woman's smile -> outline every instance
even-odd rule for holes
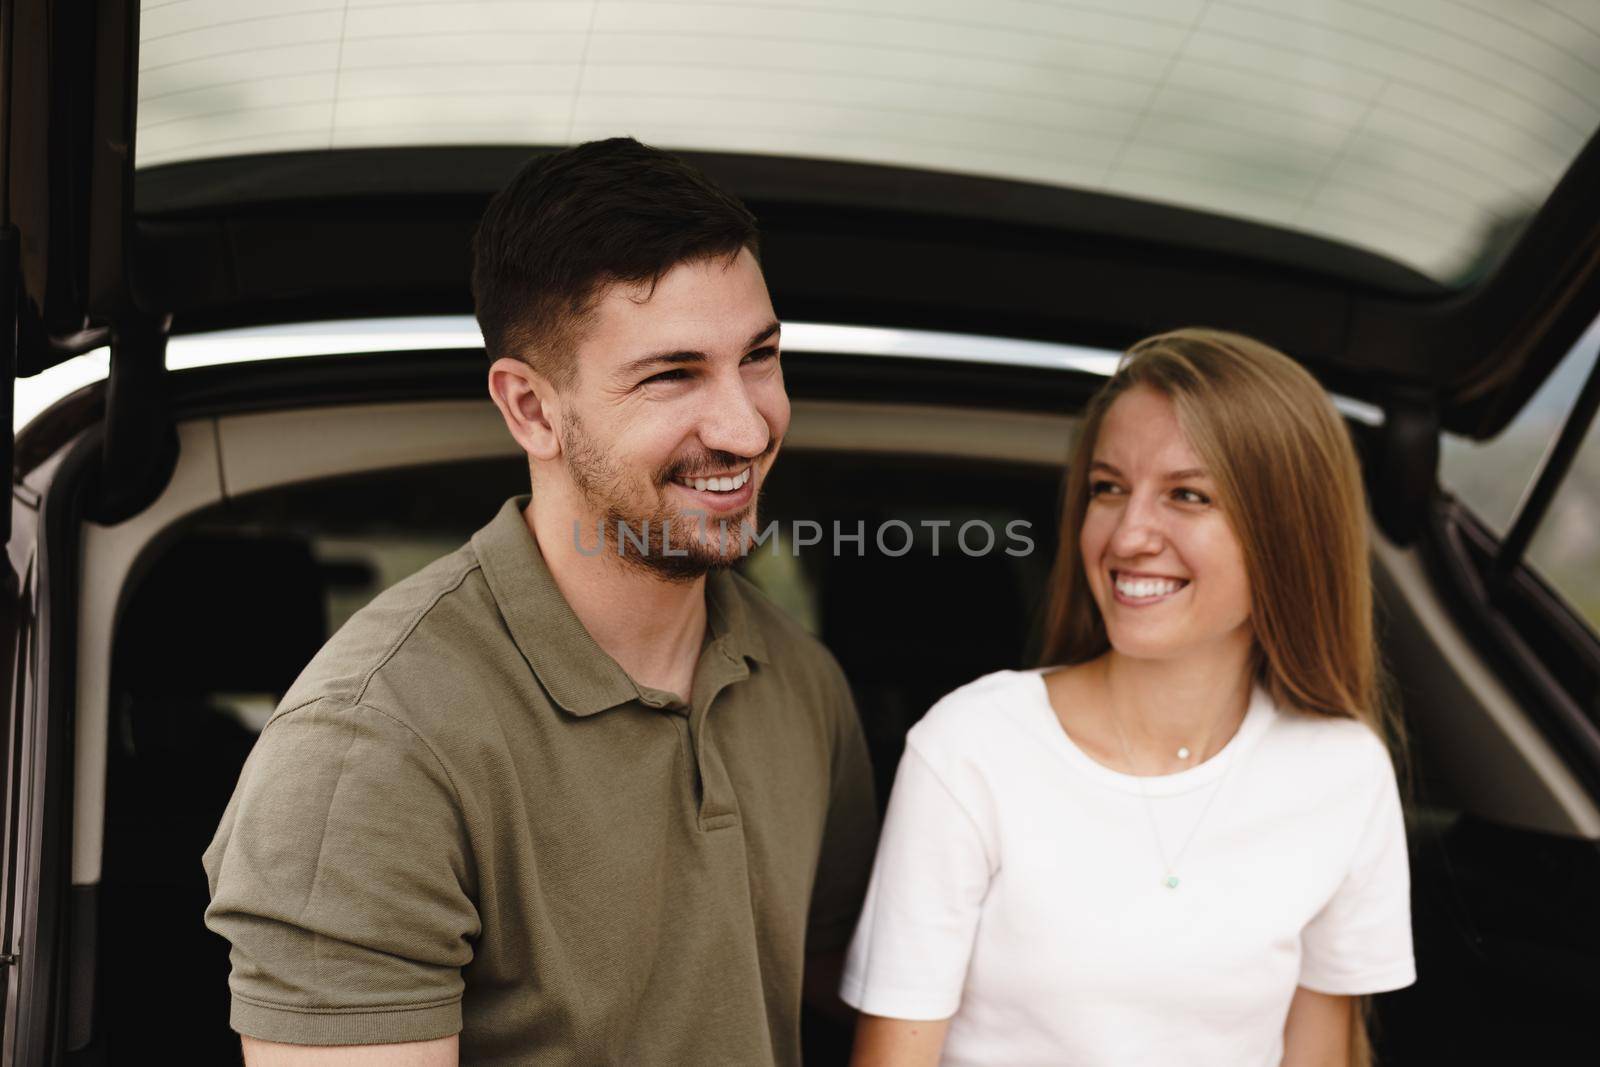
[[[1186,590],[1191,582],[1184,579],[1127,577],[1114,570],[1110,572],[1112,594],[1117,603],[1131,607],[1144,607],[1166,602]]]

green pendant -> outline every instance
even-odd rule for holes
[[[1164,883],[1166,887],[1175,889],[1179,883],[1179,879],[1175,876],[1169,876],[1165,879]]]

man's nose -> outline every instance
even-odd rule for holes
[[[765,451],[770,439],[769,428],[742,376],[735,375],[718,382],[708,399],[702,416],[699,434],[702,444],[709,450],[728,452],[752,458]]]
[[[1148,495],[1135,492],[1130,494],[1122,510],[1112,537],[1112,549],[1119,558],[1132,559],[1138,556],[1158,552],[1162,546],[1163,533],[1156,499]]]

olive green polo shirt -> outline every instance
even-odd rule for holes
[[[459,1035],[463,1064],[797,1065],[804,955],[844,948],[858,914],[875,847],[876,815],[866,746],[846,681],[832,655],[739,575],[719,570],[706,578],[708,629],[688,703],[634,682],[592,639],[560,593],[523,518],[528,496],[513,497],[468,543],[378,596],[334,635],[299,676],[260,735],[204,860],[212,895],[205,922],[231,942],[232,1027],[265,1040],[309,1044],[387,1043]]]

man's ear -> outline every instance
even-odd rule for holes
[[[552,460],[561,455],[561,445],[558,430],[561,415],[559,398],[552,383],[522,360],[503,356],[490,366],[488,374],[488,391],[502,415],[511,434],[531,459]]]

